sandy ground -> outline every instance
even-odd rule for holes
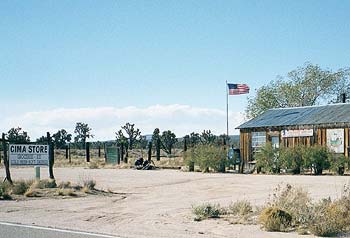
[[[256,225],[231,225],[227,221],[215,219],[195,222],[191,213],[191,205],[200,204],[204,202],[217,202],[223,205],[227,205],[232,201],[240,199],[246,199],[257,205],[261,205],[267,200],[269,195],[278,184],[290,184],[304,187],[314,199],[329,197],[335,198],[340,196],[344,184],[350,184],[350,177],[330,176],[284,176],[224,174],[211,174],[193,173],[171,170],[141,171],[125,169],[94,169],[72,168],[56,168],[54,172],[57,180],[77,182],[87,178],[93,178],[97,183],[97,188],[109,189],[122,194],[113,196],[90,196],[82,198],[54,199],[31,199],[24,201],[0,201],[0,221],[13,222],[59,228],[64,228],[117,235],[121,237],[258,237],[300,237],[295,233],[270,233],[263,231]],[[34,175],[34,168],[12,168],[12,179],[31,179]],[[47,169],[42,168],[42,177],[47,178]]]

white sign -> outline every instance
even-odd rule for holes
[[[300,130],[283,130],[282,133],[282,137],[306,137],[313,136],[313,129],[302,129]]]
[[[26,144],[10,144],[9,147],[9,155],[10,165],[49,165],[49,147],[48,145]]]
[[[344,129],[327,129],[327,136],[326,134],[327,140],[327,145],[330,150],[336,153],[344,153]]]

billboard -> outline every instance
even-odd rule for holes
[[[9,157],[10,165],[30,166],[37,165],[44,165],[48,166],[49,164],[49,145],[27,144],[10,144],[9,147]]]

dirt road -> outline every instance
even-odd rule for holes
[[[195,222],[191,213],[191,206],[205,202],[217,202],[223,205],[227,205],[232,201],[240,199],[247,199],[253,204],[260,205],[264,203],[269,195],[278,184],[290,184],[304,187],[314,199],[329,197],[335,198],[340,196],[344,184],[350,184],[350,177],[328,176],[284,176],[223,174],[211,174],[193,173],[170,170],[142,171],[123,169],[96,169],[70,168],[56,168],[55,172],[56,180],[78,182],[89,177],[97,181],[97,188],[109,189],[121,194],[114,196],[90,196],[83,198],[51,199],[31,199],[24,201],[0,201],[0,221],[85,231],[116,235],[122,237],[281,237],[298,237],[297,233],[268,233],[260,230],[259,226],[253,225],[231,225],[223,220],[208,220],[200,222]],[[30,168],[15,168],[11,170],[13,179],[31,179],[34,175],[34,170]],[[46,176],[47,170],[42,168],[42,174]]]

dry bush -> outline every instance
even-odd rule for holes
[[[195,221],[199,221],[210,218],[218,218],[224,213],[226,213],[220,206],[219,204],[215,204],[205,203],[206,204],[196,206],[192,206],[192,211],[195,216]]]
[[[12,187],[12,193],[16,195],[21,195],[25,194],[25,193],[33,183],[35,181],[31,180],[18,180],[20,181],[15,181]]]
[[[40,189],[51,188],[56,188],[57,186],[55,179],[46,179],[42,180],[38,180],[33,183],[35,189],[36,188]]]
[[[330,198],[322,201],[315,205],[310,224],[309,228],[312,234],[319,236],[335,236],[339,234],[348,230],[349,226],[349,220],[350,218],[348,209],[344,209],[343,205],[345,205],[338,201],[336,202],[331,202]]]
[[[37,184],[35,181],[28,189],[24,194],[25,197],[37,197],[39,196],[39,192],[37,190]]]
[[[312,206],[312,202],[310,197],[308,193],[299,187],[293,187],[290,185],[288,183],[285,187],[277,186],[267,206],[270,207],[277,207],[289,213],[292,217],[292,226],[302,226],[306,224],[310,219],[310,211]]]
[[[57,194],[60,196],[77,196],[77,195],[73,189],[67,188],[62,188],[58,190]]]
[[[235,202],[234,202],[230,204],[228,209],[228,213],[233,215],[246,216],[253,212],[253,208],[249,201],[245,200],[240,200]]]
[[[284,232],[289,230],[291,226],[292,218],[292,217],[288,212],[276,207],[266,207],[261,213],[259,217],[259,221],[267,231],[280,231]]]
[[[85,193],[89,193],[92,191],[90,190],[95,190],[96,182],[96,181],[91,178],[87,177],[82,177],[84,178],[80,178],[80,180],[79,184],[76,188],[81,190],[81,191]]]
[[[67,181],[69,182],[65,182],[63,181],[62,183],[61,181],[57,187],[61,189],[70,188],[71,188],[71,182]]]
[[[98,163],[96,162],[90,162],[89,167],[89,169],[98,169],[99,167]]]
[[[10,194],[11,188],[11,184],[6,181],[1,183],[0,184],[0,199],[7,200],[13,199],[12,198]]]

